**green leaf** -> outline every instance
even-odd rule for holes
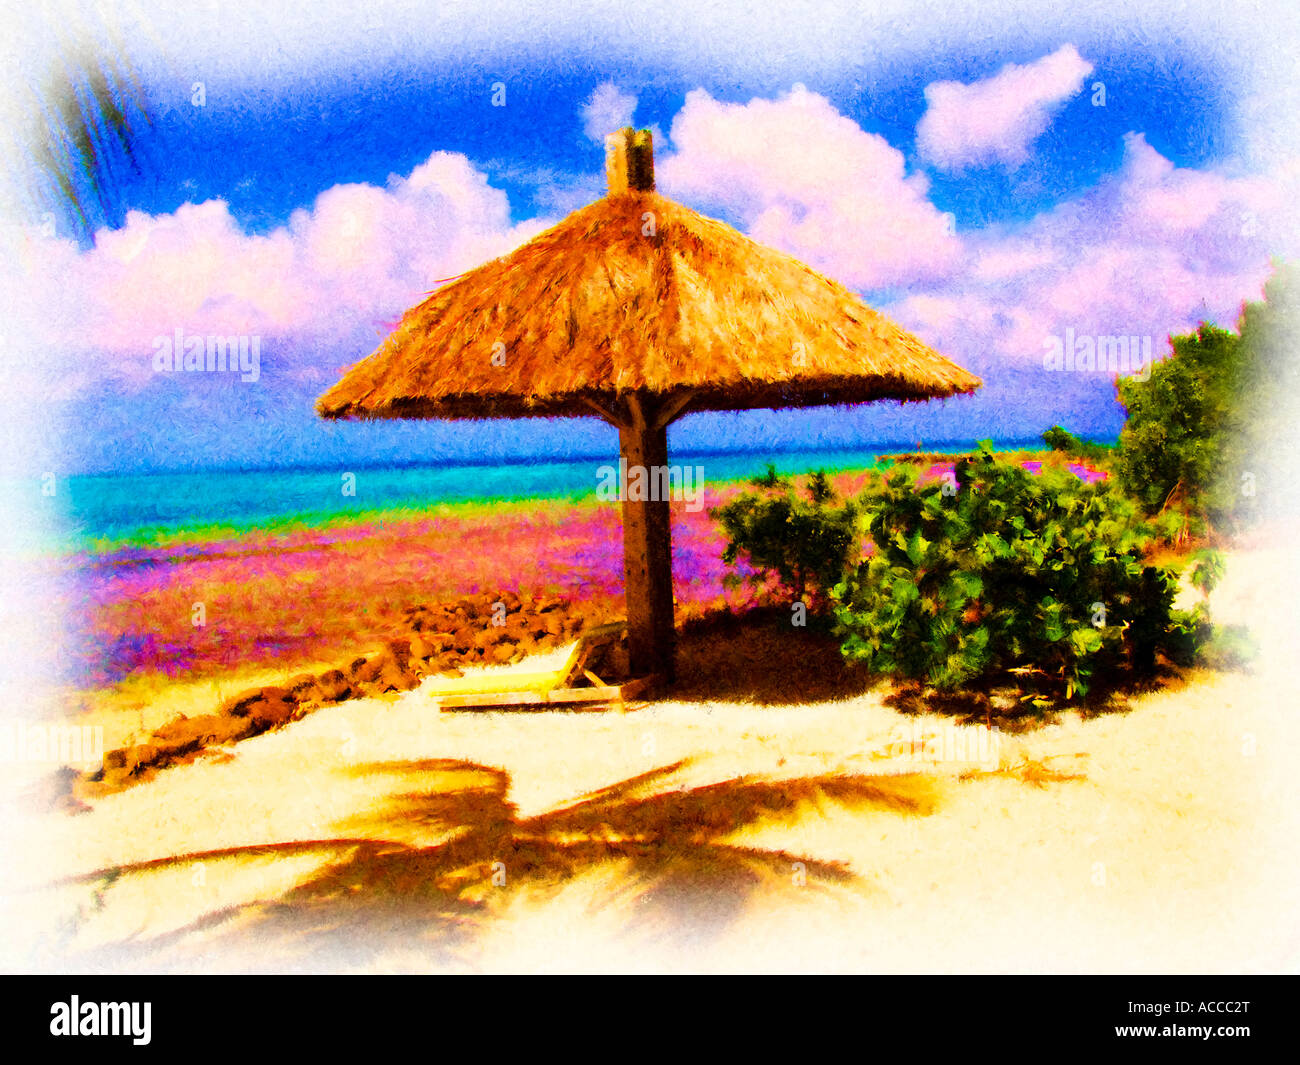
[[[915,565],[920,565],[925,558],[930,544],[917,529],[906,542],[906,552],[909,559]]]
[[[1099,630],[1090,626],[1074,629],[1070,635],[1070,640],[1078,655],[1082,657],[1095,652],[1101,648],[1103,643],[1102,636]]]

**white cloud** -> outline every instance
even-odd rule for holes
[[[675,152],[656,164],[658,186],[671,197],[736,218],[752,238],[792,254],[842,283],[865,290],[915,279],[941,277],[957,265],[961,247],[946,218],[928,199],[925,175],[907,174],[903,155],[879,135],[868,133],[822,97],[799,86],[777,100],[755,99],[744,105],[718,102],[702,89],[691,91],[669,130]]]
[[[585,134],[594,142],[603,146],[606,135],[632,124],[638,101],[637,96],[623,93],[613,82],[602,82],[593,92],[581,109]]]
[[[1045,131],[1055,110],[1082,89],[1084,78],[1094,70],[1092,64],[1082,58],[1073,45],[1067,44],[1049,55],[1026,65],[1007,64],[994,76],[969,84],[950,81],[932,83],[924,89],[928,108],[917,125],[917,144],[919,155],[942,170],[959,171],[971,166],[994,164],[1017,165],[1027,160],[1030,146]]]
[[[841,114],[824,98],[799,87],[779,99],[724,105],[701,90],[692,92],[671,126],[672,151],[659,160],[660,189],[696,208],[726,213],[751,235],[862,291],[896,286],[911,295],[883,309],[958,361],[1004,360],[1010,369],[1040,366],[1044,338],[1072,326],[1078,334],[1166,336],[1209,316],[1231,326],[1242,298],[1257,298],[1272,255],[1297,255],[1300,164],[1294,159],[1264,175],[1242,176],[1175,166],[1135,132],[1126,137],[1123,167],[1095,188],[1011,230],[996,227],[953,233],[928,197],[925,175],[908,174],[901,152]],[[332,378],[340,363],[365,353],[385,327],[439,282],[514,248],[549,224],[540,218],[513,225],[506,195],[462,155],[436,151],[407,177],[392,176],[385,187],[350,183],[330,188],[269,234],[246,233],[222,201],[188,204],[167,215],[130,214],[121,230],[100,232],[92,249],[32,234],[0,260],[0,293],[10,334],[9,380],[25,394],[48,394],[51,388],[88,390],[105,380],[149,382],[153,338],[181,328],[190,334],[258,334],[274,339],[279,373]]]
[[[339,362],[335,351],[367,337],[376,342],[384,327],[444,280],[512,249],[545,227],[542,219],[512,225],[507,197],[462,155],[437,151],[405,177],[392,176],[385,188],[362,184],[337,185],[321,193],[310,208],[295,210],[286,224],[265,235],[245,233],[222,200],[186,205],[164,216],[131,211],[121,229],[99,231],[90,249],[79,252],[72,243],[29,234],[21,241],[22,255],[0,264],[0,286],[9,289],[12,328],[30,340],[49,366],[73,358],[91,374],[138,382],[148,379],[153,338],[181,329],[190,335],[258,335],[283,339],[278,354],[301,368],[321,359],[331,371]]]
[[[1152,336],[1160,350],[1168,334],[1188,331],[1205,318],[1232,329],[1242,300],[1260,298],[1272,255],[1296,255],[1300,250],[1296,203],[1300,198],[1300,168],[1293,162],[1264,176],[1231,177],[1212,171],[1177,167],[1153,149],[1139,133],[1129,133],[1122,168],[1086,194],[1058,205],[1010,233],[996,229],[973,232],[966,237],[969,268],[930,290],[902,300],[889,310],[935,345],[958,358],[991,355],[1006,360],[1011,368],[1039,370],[1046,338],[1072,328],[1078,334]],[[1107,379],[1098,377],[1098,387],[1109,388]]]

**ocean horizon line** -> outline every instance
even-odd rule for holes
[[[312,466],[63,476],[52,493],[32,498],[34,520],[19,539],[39,553],[100,552],[126,545],[228,537],[260,528],[324,527],[429,511],[438,507],[568,499],[577,503],[597,492],[591,475],[618,462],[613,454],[594,457],[469,463],[407,462],[399,466]],[[871,446],[734,450],[699,449],[671,453],[668,466],[694,466],[714,484],[741,483],[761,475],[769,464],[783,476],[803,476],[819,469],[835,474],[877,467],[883,457],[918,453],[917,447],[890,442]],[[971,450],[976,442],[951,440],[922,443],[920,453],[948,456]],[[1004,452],[1047,451],[1041,439],[993,441],[994,448]]]
[[[214,466],[141,470],[100,470],[85,472],[63,472],[61,476],[82,479],[251,474],[336,472],[345,465],[351,470],[472,469],[617,461],[617,454],[603,452],[563,456],[534,455],[493,458],[414,459],[352,463],[334,462],[248,466]],[[802,447],[698,448],[670,451],[670,459],[719,458],[760,455],[853,454],[862,452],[909,453],[974,449],[980,441],[976,438],[953,439],[919,442],[890,441],[825,446],[814,444]],[[1039,434],[1034,436],[993,439],[994,447],[1001,450],[1045,447]],[[1082,437],[1087,442],[1113,446],[1119,438],[1099,437]],[[38,475],[9,475],[3,480],[19,480]]]

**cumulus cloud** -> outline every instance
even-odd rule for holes
[[[540,219],[514,226],[507,197],[462,155],[436,151],[406,177],[392,176],[385,187],[351,183],[325,189],[310,207],[294,211],[285,225],[265,235],[246,233],[221,200],[186,205],[164,216],[130,212],[122,229],[99,231],[91,248],[82,252],[69,242],[27,235],[21,256],[5,270],[18,323],[52,362],[76,356],[83,365],[101,365],[108,375],[138,382],[149,379],[153,339],[181,329],[188,335],[258,335],[285,339],[278,347],[285,372],[311,368],[321,358],[334,368],[338,357],[317,352],[376,342],[383,327],[442,281],[509,250],[545,227]]]
[[[1005,402],[1023,402],[1085,384],[1041,372],[1045,339],[1071,328],[1078,334],[1166,336],[1210,317],[1231,326],[1242,298],[1258,298],[1273,254],[1296,256],[1300,169],[1295,161],[1265,175],[1244,176],[1175,166],[1137,133],[1127,135],[1122,166],[1097,186],[1017,226],[955,232],[929,198],[925,175],[908,174],[902,153],[840,113],[823,97],[798,87],[778,99],[728,105],[694,90],[671,125],[672,151],[659,159],[658,182],[663,192],[705,212],[721,214],[763,243],[783,249],[860,292],[907,291],[881,309],[975,372],[1016,383]],[[189,335],[262,335],[264,381],[288,377],[314,386],[333,380],[335,369],[369,351],[391,322],[441,281],[513,248],[549,224],[540,218],[513,225],[508,198],[462,155],[435,151],[423,164],[383,185],[348,184],[331,187],[268,234],[247,233],[221,201],[185,205],[165,216],[133,212],[120,230],[100,232],[91,249],[30,233],[0,261],[0,300],[6,300],[8,382],[33,397],[85,393],[108,382],[138,388],[151,380],[152,339],[182,329]],[[1109,402],[1109,382],[1099,376],[1088,385]]]
[[[987,432],[1000,436],[1031,435],[1054,423],[1112,432],[1121,422],[1110,371],[1063,373],[1046,370],[1043,358],[1067,338],[1138,337],[1139,350],[1159,360],[1168,354],[1167,336],[1192,331],[1203,319],[1233,329],[1243,300],[1260,300],[1273,255],[1294,257],[1300,251],[1295,204],[1300,203],[1300,169],[1294,162],[1263,175],[1239,176],[1175,166],[1137,134],[1128,134],[1122,168],[1090,190],[1014,228],[990,227],[965,234],[965,268],[933,286],[919,287],[882,310],[938,349],[984,378],[985,390],[969,409],[969,418],[992,420]]]
[[[1242,299],[1258,299],[1270,271],[1270,254],[1297,254],[1296,208],[1300,177],[1294,164],[1270,175],[1233,177],[1210,171],[1176,167],[1149,145],[1141,134],[1129,133],[1121,169],[1082,196],[1059,205],[1011,232],[994,228],[970,234],[967,240],[968,268],[929,291],[910,295],[889,310],[941,349],[960,357],[990,357],[1050,389],[1062,385],[1058,376],[1040,374],[1047,339],[1072,328],[1078,336],[1152,336],[1156,357],[1166,352],[1166,335],[1191,330],[1203,319],[1233,328]],[[1108,380],[1099,376],[1097,386],[1109,390]]]
[[[1082,89],[1084,78],[1093,71],[1093,65],[1081,57],[1073,45],[1067,45],[1040,59],[1024,65],[1008,64],[992,77],[968,84],[952,81],[935,82],[924,88],[927,109],[917,126],[917,148],[921,157],[944,171],[960,171],[972,166],[998,164],[1017,166],[1028,158],[1030,146],[1045,131],[1054,112]]]
[[[603,146],[606,135],[632,124],[638,101],[637,96],[623,93],[613,82],[604,82],[598,85],[581,109],[585,135],[594,142]]]
[[[951,220],[928,201],[925,175],[907,173],[903,154],[878,134],[868,133],[821,96],[799,86],[776,100],[755,99],[744,105],[719,102],[702,89],[692,91],[669,129],[674,152],[656,165],[658,184],[668,195],[735,220],[754,239],[787,252],[848,286],[865,290],[943,276],[959,264],[961,244],[952,231]]]

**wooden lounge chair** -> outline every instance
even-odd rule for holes
[[[657,677],[643,677],[616,684],[607,683],[593,671],[592,665],[626,631],[626,622],[617,622],[588,629],[578,639],[565,663],[558,669],[541,672],[507,672],[499,676],[448,678],[427,682],[420,690],[437,701],[440,710],[460,710],[508,707],[531,709],[564,706],[591,708],[603,703],[625,709],[626,702],[652,688]]]

